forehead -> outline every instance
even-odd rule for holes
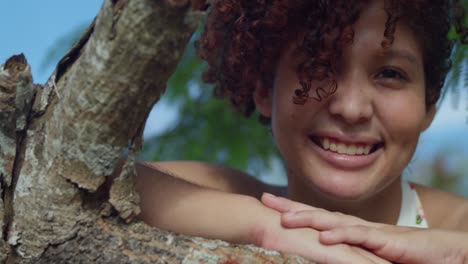
[[[356,23],[352,26],[355,33],[354,43],[361,41],[367,41],[367,44],[374,43],[381,45],[381,41],[385,39],[384,35],[389,32],[394,38],[393,46],[397,48],[403,48],[409,44],[408,48],[413,49],[418,52],[422,49],[417,36],[410,28],[404,18],[399,18],[396,23],[393,34],[392,33],[392,24],[388,24],[389,15],[385,9],[385,1],[381,0],[373,0],[375,1],[370,1],[368,5],[364,7],[360,14],[360,16]]]
[[[415,33],[410,28],[404,19],[398,19],[396,25],[395,32],[391,34],[394,38],[392,44],[384,49],[382,42],[387,40],[384,35],[389,28],[387,21],[389,16],[385,9],[385,4],[384,0],[374,0],[367,3],[361,11],[358,19],[355,24],[349,26],[348,29],[352,29],[353,35],[351,45],[343,45],[343,59],[350,59],[350,55],[353,53],[358,55],[373,54],[380,57],[386,56],[403,58],[413,64],[422,64],[423,46]],[[286,46],[282,54],[283,59],[292,60],[296,62],[305,59],[303,41],[306,32],[300,34]],[[341,41],[337,37],[335,41]]]

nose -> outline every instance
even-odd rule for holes
[[[329,109],[329,113],[334,117],[339,119],[348,124],[362,123],[370,120],[374,113],[373,112],[372,96],[373,88],[367,79],[356,76],[347,76],[349,77],[338,79],[336,80],[338,86],[336,91],[329,99],[328,107]]]

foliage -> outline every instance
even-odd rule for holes
[[[255,173],[262,171],[269,167],[271,158],[276,156],[276,151],[267,127],[259,123],[256,118],[245,118],[232,108],[228,100],[216,98],[212,96],[213,87],[202,82],[201,77],[204,67],[202,62],[196,57],[193,45],[194,40],[198,37],[196,33],[187,48],[185,55],[180,62],[176,71],[168,83],[167,91],[163,98],[171,105],[177,105],[179,117],[178,124],[152,139],[147,141],[143,154],[151,153],[151,160],[179,159],[188,160],[201,160],[220,163]]]
[[[442,99],[446,97],[448,91],[450,92],[453,106],[457,108],[459,107],[460,101],[461,88],[465,88],[468,87],[468,45],[466,42],[467,40],[462,41],[463,36],[459,33],[457,33],[456,27],[453,25],[450,30],[448,38],[455,42],[455,45],[451,55],[452,63],[452,67],[447,77],[444,89],[442,96]],[[463,6],[465,13],[463,20],[460,24],[465,28],[468,28],[468,1],[464,1]]]

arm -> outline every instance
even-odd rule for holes
[[[232,242],[243,243],[252,243],[251,235],[257,220],[253,217],[245,217],[245,215],[258,216],[258,212],[266,210],[257,199],[249,196],[223,192],[213,189],[206,188],[169,175],[144,164],[137,164],[137,190],[141,198],[141,205],[142,212],[139,218],[150,225],[180,233],[189,235],[220,239]]]
[[[151,162],[143,163],[146,165],[157,170],[191,183],[225,192],[242,194],[260,198],[263,192],[279,193],[283,187],[274,186],[266,184],[247,174],[239,170],[227,167],[222,165],[196,161],[165,161],[163,162]]]
[[[325,246],[319,243],[318,238],[319,232],[309,228],[287,229],[283,228],[280,223],[280,213],[264,206],[256,199],[249,196],[223,192],[203,187],[163,173],[143,164],[137,164],[137,189],[141,197],[141,205],[142,211],[140,218],[149,225],[189,235],[215,239],[220,239],[235,243],[252,244],[274,250],[300,255],[314,261],[325,263],[348,263],[352,259],[356,263],[387,263],[370,253],[357,247],[353,247],[341,244],[339,245]]]

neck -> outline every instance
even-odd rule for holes
[[[400,211],[402,195],[400,178],[394,181],[376,194],[366,199],[358,200],[348,200],[338,199],[334,200],[329,197],[327,197],[303,182],[295,182],[291,177],[288,184],[288,193],[290,199],[316,207],[325,209],[334,212],[340,212],[358,217],[368,221],[396,225]]]

